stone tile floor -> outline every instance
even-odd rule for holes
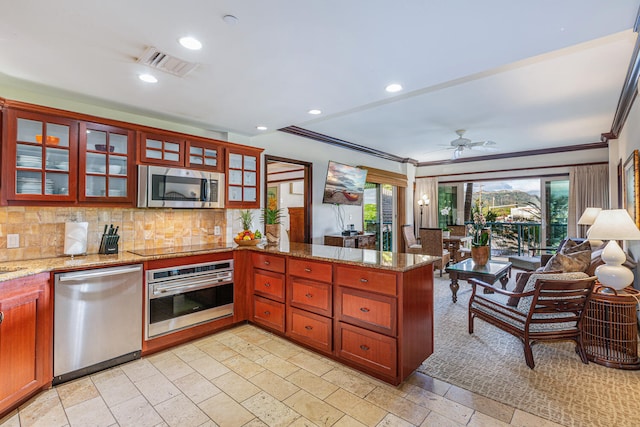
[[[397,388],[386,384],[305,349],[254,326],[242,325],[232,329],[64,384],[42,393],[0,421],[0,427],[127,426],[143,427],[168,426],[248,426],[395,426],[522,426],[551,427],[557,424],[416,372]]]

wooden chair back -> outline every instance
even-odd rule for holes
[[[450,225],[448,227],[452,236],[466,236],[466,226],[464,225]]]
[[[402,226],[402,233],[405,245],[404,253],[422,253],[422,249],[420,244],[418,243],[414,233],[412,225],[407,224]]]
[[[441,229],[437,228],[420,228],[420,238],[423,251],[424,254],[436,256],[442,256],[443,252],[443,233]]]

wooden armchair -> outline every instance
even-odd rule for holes
[[[584,364],[588,363],[581,336],[581,325],[585,306],[596,280],[596,277],[588,277],[583,273],[561,273],[563,274],[531,275],[523,292],[518,294],[496,288],[477,279],[469,279],[472,289],[469,305],[468,320],[469,334],[473,333],[475,317],[479,318],[521,339],[524,345],[526,363],[531,369],[535,367],[531,345],[538,341],[555,341],[572,340],[576,342],[576,350]],[[497,294],[520,297],[517,307],[506,305],[491,295],[484,295],[480,290],[490,289]]]
[[[438,228],[421,228],[419,229],[421,244],[421,253],[428,255],[441,257],[442,258],[434,263],[434,269],[439,269],[441,278],[443,274],[443,269],[447,266],[451,259],[450,252],[443,247],[443,237],[442,230]]]
[[[405,253],[418,253],[418,254],[422,253],[422,246],[418,243],[414,233],[412,225],[407,224],[402,226],[402,234],[404,239],[405,247]]]

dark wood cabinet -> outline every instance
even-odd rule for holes
[[[102,203],[133,204],[135,197],[135,163],[133,159],[135,132],[129,129],[16,109],[9,109],[5,115],[3,146],[3,183],[3,200],[10,204],[38,204],[28,202],[83,203]]]
[[[186,145],[185,166],[189,168],[196,169],[224,172],[224,150],[221,144],[216,144],[214,140],[201,141],[191,140],[187,140]]]
[[[52,380],[52,309],[48,272],[24,278],[12,280],[0,283],[0,418],[12,408],[24,401],[41,389],[48,387]]]
[[[256,209],[260,207],[260,157],[261,149],[243,149],[234,147],[232,148],[227,148],[226,169],[227,188],[226,195],[226,208],[252,209]]]
[[[285,257],[259,253],[252,253],[252,258],[253,270],[251,283],[253,297],[252,298],[252,320],[258,324],[281,333],[285,333]]]
[[[78,121],[35,112],[8,109],[3,116],[2,187],[3,200],[10,203],[30,201],[43,202],[75,202],[77,197],[78,139]]]
[[[364,249],[376,249],[376,236],[372,233],[366,233],[362,234],[347,236],[337,234],[335,235],[324,235],[324,245],[333,246]]]
[[[178,167],[184,166],[184,155],[185,143],[184,139],[174,135],[166,134],[141,132],[139,138],[139,158],[141,163],[145,164],[175,166]]]
[[[78,200],[83,201],[124,202],[134,203],[135,198],[135,173],[135,162],[130,160],[134,151],[135,134],[133,130],[93,123],[81,122],[80,126],[79,163],[79,189]]]
[[[307,242],[305,234],[305,207],[288,207],[289,221],[289,242],[296,242],[305,243]]]

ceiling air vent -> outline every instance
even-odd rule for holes
[[[155,69],[181,77],[183,77],[196,68],[198,64],[185,61],[162,52],[153,47],[149,47],[136,62],[146,65]]]

